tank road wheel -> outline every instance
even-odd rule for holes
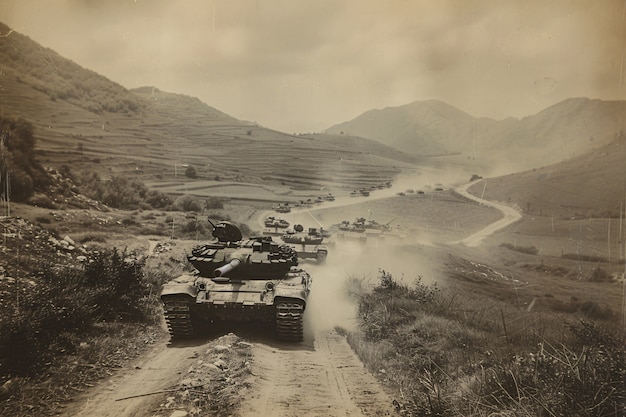
[[[289,302],[283,301],[278,303],[276,317],[276,326],[277,336],[280,340],[292,342],[301,342],[303,339],[303,325],[302,316],[304,308],[303,309],[303,304],[296,302]]]
[[[165,320],[172,340],[190,338],[194,336],[194,328],[190,310],[190,298],[182,296],[184,297],[168,297],[164,298],[164,304]]]

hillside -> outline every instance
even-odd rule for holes
[[[535,216],[549,216],[571,218],[605,217],[606,216],[619,217],[620,210],[624,209],[626,186],[626,139],[623,134],[610,143],[564,162],[519,173],[484,180],[469,188],[472,193],[490,200],[500,201],[518,205],[528,214]]]
[[[300,136],[289,135],[236,119],[192,97],[164,92],[153,86],[130,90],[69,60],[0,23],[0,32],[9,35],[0,38],[0,60],[2,67],[0,110],[4,117],[23,118],[34,125],[39,159],[43,165],[55,167],[68,166],[74,171],[97,171],[104,179],[119,173],[146,181],[189,180],[181,175],[186,167],[193,166],[199,180],[210,180],[273,184],[290,187],[319,189],[329,182],[328,172],[333,172],[331,183],[337,188],[351,188],[392,179],[405,168],[412,169],[416,159],[372,140],[338,138],[324,135]]]
[[[626,126],[626,103],[595,100],[584,98],[572,98],[556,104],[536,114],[519,120],[511,118],[500,121],[484,118],[475,118],[449,105],[433,100],[416,102],[402,106],[369,111],[352,120],[329,127],[328,132],[338,134],[342,133],[367,137],[416,155],[435,155],[461,153],[471,158],[487,159],[498,165],[508,165],[509,170],[528,169],[562,161],[608,143]]]

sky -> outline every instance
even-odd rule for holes
[[[609,100],[626,100],[624,57],[626,50],[626,0],[216,0],[0,0],[0,21],[37,42],[127,88],[153,86],[168,92],[190,95],[234,117],[288,133],[321,132],[335,124],[350,120],[369,110],[399,106],[421,100],[440,100],[474,116],[500,119],[532,115],[567,98],[576,97]]]

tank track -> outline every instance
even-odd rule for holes
[[[190,338],[194,336],[194,328],[190,310],[190,303],[188,299],[183,297],[169,297],[164,300],[165,319],[170,336],[172,340]]]
[[[291,342],[301,342],[303,339],[303,323],[302,316],[304,309],[303,304],[295,302],[283,302],[278,303],[276,315],[276,327],[277,337],[281,340]]]

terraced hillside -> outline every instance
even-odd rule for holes
[[[151,86],[130,90],[76,64],[1,24],[0,30],[10,35],[0,38],[0,60],[3,64],[1,82],[0,110],[5,117],[23,118],[35,125],[41,163],[54,167],[67,165],[74,171],[96,171],[104,178],[120,173],[151,182],[187,180],[184,173],[187,168],[193,167],[199,180],[209,180],[272,184],[298,188],[320,188],[331,182],[336,187],[346,189],[389,180],[405,169],[414,170],[416,158],[409,158],[399,151],[374,141],[353,137],[314,135],[310,136],[290,135],[262,127],[252,122],[240,121],[192,97],[164,92]]]

